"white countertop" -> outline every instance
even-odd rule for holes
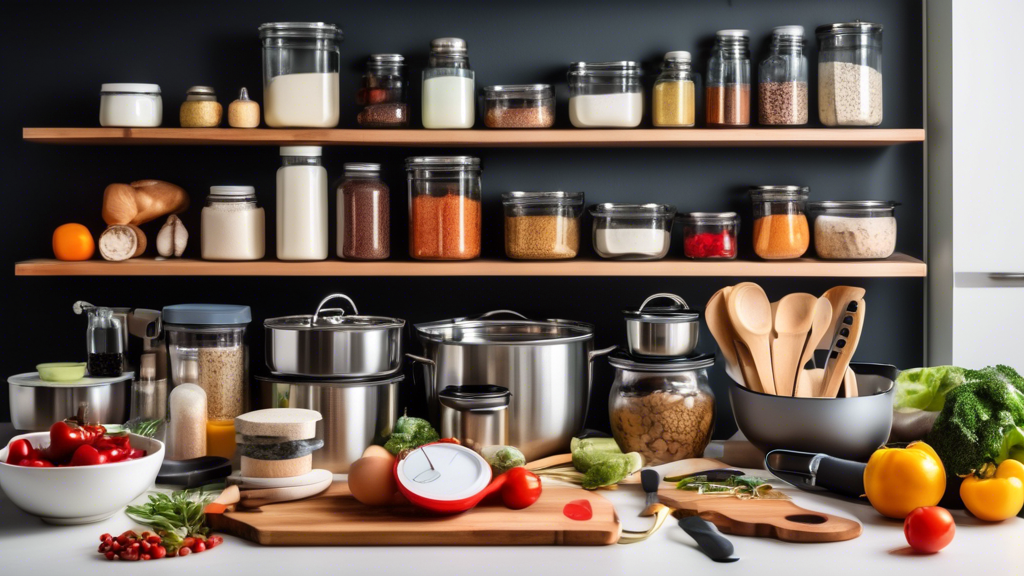
[[[294,574],[361,574],[419,576],[462,574],[588,576],[643,571],[652,576],[711,570],[718,574],[798,575],[816,572],[830,576],[840,574],[880,576],[885,574],[978,575],[1003,576],[1024,574],[1024,519],[1016,518],[990,526],[956,511],[957,533],[949,547],[936,555],[920,556],[907,549],[901,522],[887,521],[866,504],[810,493],[781,485],[799,506],[859,520],[865,528],[862,535],[852,541],[822,544],[794,544],[771,539],[731,536],[739,562],[720,565],[709,560],[671,519],[649,540],[637,544],[589,547],[264,547],[227,535],[222,546],[197,555],[146,562],[144,566],[119,561],[109,562],[96,552],[100,533],[116,534],[139,527],[121,512],[103,522],[81,526],[51,526],[19,510],[0,492],[0,571],[6,576],[57,574],[147,574],[236,574]],[[614,503],[625,529],[644,531],[652,520],[636,516],[643,506],[643,494],[639,486],[627,486],[601,493]],[[768,476],[762,469],[751,473]]]

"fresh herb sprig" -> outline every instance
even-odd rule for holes
[[[163,543],[170,553],[181,546],[185,538],[199,536],[206,536],[209,530],[205,525],[204,507],[216,497],[199,489],[176,491],[169,495],[164,493],[149,495],[149,502],[141,505],[127,507],[126,513],[132,519],[155,530],[163,539]]]

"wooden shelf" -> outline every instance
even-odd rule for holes
[[[863,147],[888,146],[925,140],[925,129],[826,128],[670,129],[598,129],[478,130],[292,129],[175,128],[23,128],[23,139],[30,142],[72,145],[320,145],[355,146],[456,147],[809,147]]]
[[[903,254],[896,254],[888,259],[876,261],[826,261],[807,258],[790,261],[701,261],[670,259],[636,262],[590,259],[577,259],[557,261],[520,261],[489,259],[455,262],[436,262],[389,260],[373,262],[351,262],[336,260],[309,262],[287,262],[272,260],[245,262],[219,262],[185,259],[156,260],[151,258],[134,259],[123,262],[110,262],[99,260],[68,262],[46,259],[32,260],[16,263],[15,276],[357,276],[625,276],[810,277],[926,277],[928,268],[924,262]]]

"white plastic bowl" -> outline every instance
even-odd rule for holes
[[[8,498],[19,508],[28,513],[38,516],[47,523],[65,525],[93,523],[109,518],[153,486],[164,458],[164,444],[157,440],[131,434],[130,441],[133,448],[146,450],[148,455],[139,459],[102,465],[54,468],[34,468],[6,464],[8,446],[0,450],[0,486]],[[36,449],[49,444],[49,432],[37,432],[16,436],[12,440],[27,439]]]

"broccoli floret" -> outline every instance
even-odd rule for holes
[[[495,474],[501,474],[515,467],[525,466],[526,462],[525,456],[517,448],[509,446],[489,446],[482,449],[481,454],[491,466]]]
[[[426,420],[404,415],[397,420],[392,434],[384,446],[391,454],[398,455],[403,449],[410,449],[439,440],[439,435]]]

